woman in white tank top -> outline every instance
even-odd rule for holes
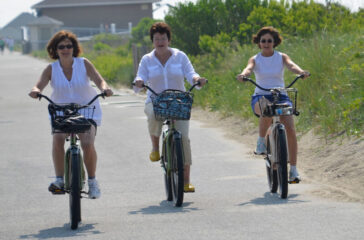
[[[66,31],[60,31],[53,36],[48,43],[47,50],[50,57],[56,61],[46,67],[38,81],[29,94],[30,97],[37,98],[37,94],[41,92],[49,82],[53,90],[51,98],[55,103],[77,103],[81,105],[87,104],[97,93],[90,83],[91,79],[101,91],[108,96],[114,94],[105,81],[90,61],[85,58],[78,57],[81,53],[81,48],[76,37],[73,33]],[[99,101],[95,100],[94,105],[96,107],[93,119],[95,126],[92,126],[89,132],[78,134],[84,155],[84,160],[88,174],[89,198],[96,198],[100,197],[100,191],[96,179],[96,166],[97,156],[94,143],[96,132],[96,126],[101,125],[101,111]],[[55,188],[63,188],[64,164],[64,157],[65,153],[64,148],[65,140],[68,134],[56,133],[53,136],[53,142],[52,153],[56,176],[56,181],[52,182],[50,187]]]
[[[284,87],[284,65],[289,70],[297,74],[302,74],[306,77],[310,76],[309,72],[303,70],[291,60],[288,55],[274,50],[274,48],[282,42],[282,38],[277,30],[272,27],[264,27],[259,30],[257,34],[253,36],[253,42],[258,45],[261,51],[256,55],[250,58],[246,67],[237,77],[237,80],[243,81],[243,77],[250,76],[253,71],[256,78],[256,82],[261,86],[265,88]],[[265,136],[272,121],[272,119],[268,117],[260,117],[259,99],[263,96],[268,99],[272,99],[271,94],[256,87],[251,103],[253,112],[259,117],[259,135],[257,143],[256,154],[266,154]],[[290,178],[296,178],[301,179],[296,168],[297,160],[297,142],[294,124],[294,120],[292,116],[281,116],[280,119],[285,126],[287,134],[290,168]],[[288,96],[281,96],[280,101],[285,102],[290,101]]]

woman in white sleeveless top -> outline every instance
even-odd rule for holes
[[[87,104],[98,92],[91,86],[90,80],[92,80],[101,91],[106,93],[106,97],[114,94],[105,81],[90,61],[85,58],[78,57],[82,51],[79,43],[76,37],[73,33],[66,31],[60,31],[51,38],[47,46],[47,50],[50,57],[56,61],[48,65],[44,70],[39,80],[28,95],[33,98],[37,98],[37,94],[42,92],[49,82],[53,90],[51,98],[55,103],[77,103],[81,105]],[[96,166],[97,156],[94,143],[96,132],[96,126],[101,125],[101,109],[98,99],[92,104],[96,107],[93,119],[94,123],[89,132],[78,134],[80,140],[84,156],[84,160],[88,174],[89,198],[100,198],[100,192],[96,178]],[[63,178],[64,174],[64,157],[65,153],[64,146],[67,134],[59,133],[55,133],[53,136],[52,153],[56,176],[56,181],[52,182],[50,186],[51,189],[63,188],[64,184]]]
[[[309,72],[303,70],[296,64],[292,61],[288,55],[274,50],[274,48],[282,42],[282,38],[277,30],[272,27],[264,27],[259,30],[257,34],[253,36],[253,42],[258,45],[261,51],[256,55],[250,58],[246,67],[237,77],[237,80],[242,81],[244,77],[250,76],[253,71],[256,78],[256,82],[261,86],[265,88],[284,87],[284,67],[293,72],[300,75],[302,74],[306,77],[310,76]],[[266,154],[265,137],[266,133],[271,123],[272,118],[266,117],[260,117],[261,114],[258,101],[263,96],[271,101],[273,100],[271,94],[256,87],[251,103],[252,109],[255,115],[259,116],[259,135],[255,154]],[[290,180],[300,179],[296,166],[297,162],[297,142],[294,124],[294,120],[292,116],[281,116],[280,119],[285,126],[287,134],[290,168]],[[289,102],[292,104],[288,96],[282,95],[281,94],[280,101],[285,102]]]

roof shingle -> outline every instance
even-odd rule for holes
[[[32,6],[33,9],[52,8],[62,7],[91,6],[96,6],[115,5],[134,4],[153,3],[161,1],[162,0],[103,0],[105,1],[99,0],[44,0]]]

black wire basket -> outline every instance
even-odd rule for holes
[[[51,117],[52,133],[82,133],[88,131],[91,127],[92,123],[88,120],[93,118],[95,106],[79,109],[77,104],[69,104],[60,106],[58,105],[48,104],[48,110]]]
[[[189,120],[191,116],[191,111],[193,100],[193,94],[189,92],[184,92],[177,90],[165,90],[160,94],[156,96],[152,96],[152,102],[156,120],[164,120],[168,119],[179,120]]]

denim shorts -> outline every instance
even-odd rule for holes
[[[253,95],[251,99],[251,107],[254,114],[258,117],[260,117],[261,116],[256,113],[255,114],[254,108],[255,104],[259,101],[260,98],[264,96],[265,98],[271,102],[273,102],[273,97],[270,93],[269,95]],[[291,106],[293,105],[292,102],[287,95],[282,95],[284,94],[280,95],[279,102],[277,103],[286,103],[290,105]]]

